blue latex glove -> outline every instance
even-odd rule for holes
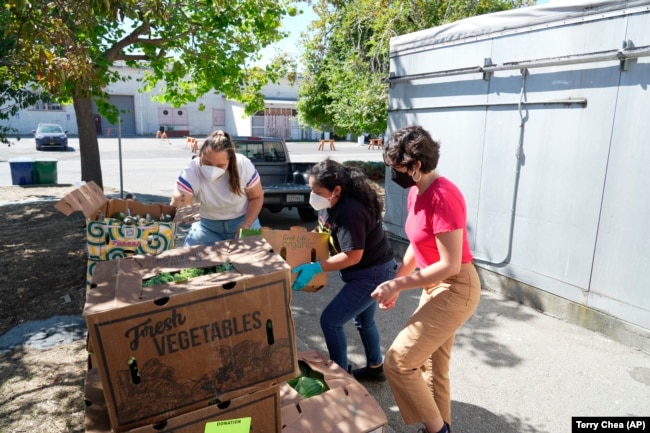
[[[293,291],[299,291],[307,285],[313,278],[317,274],[323,272],[321,265],[317,262],[313,262],[311,263],[303,264],[298,266],[292,270],[292,273],[299,273],[298,277],[297,277],[292,286]]]

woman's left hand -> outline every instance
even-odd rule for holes
[[[399,296],[399,293],[393,279],[385,282],[381,284],[371,293],[371,297],[377,301],[380,309],[388,310],[394,308],[397,300]]]
[[[300,265],[293,269],[291,273],[299,273],[291,288],[295,291],[299,291],[307,285],[313,278],[317,274],[323,272],[323,270],[319,262],[313,262]]]
[[[239,238],[240,238],[241,230],[244,229],[249,229],[251,228],[251,224],[248,224],[244,222],[242,222],[238,227],[236,231],[236,237]]]

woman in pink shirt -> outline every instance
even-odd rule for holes
[[[410,242],[395,278],[379,285],[371,295],[379,304],[380,309],[393,309],[401,291],[423,288],[418,307],[395,339],[385,356],[384,371],[405,423],[410,424],[423,423],[420,433],[448,433],[451,420],[451,405],[449,371],[449,362],[456,331],[473,313],[478,306],[480,295],[480,282],[474,266],[468,240],[466,224],[467,217],[465,201],[461,192],[452,182],[435,171],[439,158],[440,143],[432,139],[429,133],[420,126],[412,125],[396,130],[384,145],[384,160],[391,168],[393,180],[408,191],[405,231]]]

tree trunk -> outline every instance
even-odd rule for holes
[[[103,183],[101,165],[97,134],[95,127],[95,123],[92,108],[92,102],[90,98],[75,95],[73,98],[73,104],[76,116],[79,138],[79,145],[81,168],[81,180],[88,182],[93,180],[103,190]]]

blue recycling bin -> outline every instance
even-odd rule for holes
[[[11,171],[12,181],[12,185],[32,185],[34,182],[34,160],[31,158],[15,158],[9,160],[10,167]]]

